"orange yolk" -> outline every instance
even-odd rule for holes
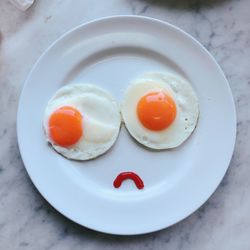
[[[175,119],[176,115],[176,105],[174,101],[171,96],[168,95],[161,91],[157,92],[153,92],[146,95],[141,98],[137,105],[137,114],[140,121],[143,125],[146,128],[154,131],[158,131],[163,130],[170,126]]]
[[[81,138],[83,133],[82,122],[82,116],[80,112],[76,109],[72,107],[68,106],[63,106],[52,113],[49,119],[49,134],[54,143],[60,146],[65,147],[73,145],[78,142],[80,138]]]

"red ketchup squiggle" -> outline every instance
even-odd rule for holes
[[[144,188],[144,184],[141,178],[136,174],[132,172],[123,172],[119,174],[116,178],[113,183],[113,185],[115,188],[119,188],[124,180],[130,179],[134,181],[135,184],[138,189],[142,189]]]

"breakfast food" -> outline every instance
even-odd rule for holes
[[[70,159],[79,160],[88,160],[96,157],[106,152],[115,142],[119,133],[121,121],[120,111],[117,104],[110,94],[97,86],[85,84],[72,84],[63,87],[57,91],[48,104],[45,111],[43,124],[47,140],[57,152]]]
[[[165,149],[174,148],[180,145],[189,137],[196,126],[199,114],[198,100],[196,95],[189,82],[172,74],[154,73],[147,73],[142,78],[129,85],[122,104],[122,116],[129,133],[140,143],[145,146],[152,149]]]

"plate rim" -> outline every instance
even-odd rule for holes
[[[127,15],[113,15],[94,19],[90,21],[82,23],[78,25],[64,33],[47,47],[34,64],[28,74],[25,80],[19,97],[17,113],[17,120],[16,125],[17,137],[18,145],[22,161],[26,170],[31,181],[38,191],[42,196],[55,210],[59,212],[67,218],[76,223],[87,228],[100,232],[108,234],[119,235],[140,235],[150,233],[164,229],[176,224],[188,217],[199,209],[214,193],[219,186],[225,175],[230,165],[233,155],[236,141],[237,123],[236,111],[235,104],[232,92],[228,81],[223,71],[218,63],[208,50],[197,40],[188,33],[180,28],[168,22],[154,18],[145,16]],[[163,226],[155,228],[151,228],[151,230],[145,230],[142,232],[125,232],[123,231],[115,232],[111,230],[105,230],[105,227],[95,227],[91,225],[84,225],[79,222],[66,213],[60,208],[54,206],[52,201],[47,198],[36,184],[32,177],[30,173],[29,168],[26,167],[27,161],[22,149],[21,142],[20,122],[21,118],[21,103],[22,103],[25,90],[32,75],[37,66],[40,62],[53,47],[60,41],[75,31],[83,27],[93,23],[101,22],[106,20],[117,19],[124,19],[122,18],[134,19],[135,21],[139,19],[145,19],[143,20],[159,23],[169,27],[170,28],[177,31],[183,35],[187,37],[206,54],[206,56],[210,58],[217,68],[227,87],[230,100],[232,104],[232,119],[234,122],[234,130],[232,136],[233,145],[231,146],[231,150],[228,161],[226,165],[227,166],[223,172],[222,178],[220,180],[214,188],[209,197],[204,198],[202,203],[192,211],[184,215],[175,222],[168,225]]]

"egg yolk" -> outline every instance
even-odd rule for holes
[[[163,130],[170,126],[175,119],[176,115],[176,105],[172,97],[165,93],[161,91],[157,91],[159,92],[153,92],[146,95],[142,97],[139,101],[137,105],[137,114],[140,121],[143,125],[145,127],[150,130],[157,131]]]
[[[71,146],[78,142],[80,138],[81,138],[83,134],[82,121],[82,116],[80,112],[76,109],[73,107],[67,106],[63,106],[52,113],[49,119],[49,135],[53,142],[58,145],[64,147]]]

